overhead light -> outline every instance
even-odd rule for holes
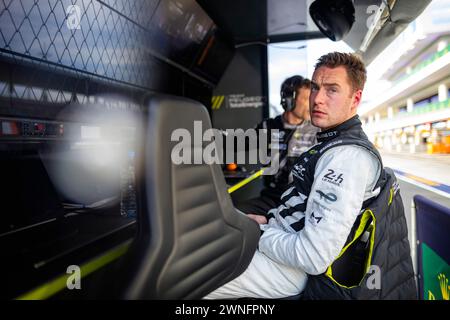
[[[322,33],[333,41],[341,41],[347,34],[355,21],[355,9],[352,0],[316,0],[310,5],[309,12],[312,19]]]

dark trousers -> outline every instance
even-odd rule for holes
[[[261,195],[261,196],[236,204],[235,207],[241,211],[247,214],[255,214],[267,216],[267,212],[271,209],[278,207],[281,203],[279,197],[274,197]]]

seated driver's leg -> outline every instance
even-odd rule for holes
[[[249,266],[243,274],[204,297],[204,299],[220,299],[255,298],[263,298],[274,299],[297,295],[304,289],[307,279],[307,275],[301,270],[276,263],[258,250],[257,250]]]

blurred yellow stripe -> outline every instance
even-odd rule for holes
[[[213,96],[212,99],[212,105],[211,107],[213,111],[215,108],[216,102],[217,102],[219,97],[217,96]]]
[[[430,186],[439,186],[440,184],[430,180],[423,178],[410,174],[405,174],[405,176],[416,181],[423,183]]]
[[[218,110],[220,108],[224,100],[225,96],[220,96],[220,98],[217,108]]]
[[[225,96],[223,95],[219,96],[213,96],[212,98],[212,102],[211,109],[214,110],[218,110],[221,106],[224,100]]]
[[[63,290],[67,288],[67,280],[72,274],[64,274],[47,283],[36,288],[31,291],[16,298],[16,300],[41,300],[46,299]],[[104,254],[99,257],[92,260],[80,266],[81,278],[83,278],[115,260],[122,256],[128,249],[131,243],[131,240],[125,243],[114,248],[108,251]]]
[[[231,193],[235,191],[252,181],[260,176],[261,176],[264,171],[264,169],[260,169],[260,170],[256,172],[250,176],[233,186],[229,188],[228,189],[228,193]]]

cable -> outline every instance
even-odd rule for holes
[[[262,41],[253,41],[255,42],[242,43],[235,46],[236,50],[238,48],[240,48],[253,45],[258,45],[269,46],[270,44],[270,47],[280,49],[285,49],[296,50],[303,49],[307,47],[308,46],[304,45],[297,47],[289,47],[277,46],[272,44],[266,43]]]
[[[285,49],[298,50],[303,49],[307,47],[307,45],[303,45],[298,47],[286,47],[280,46],[270,45],[270,47],[280,49]]]
[[[306,26],[306,23],[302,22],[298,22],[294,23],[280,27],[274,29],[269,32],[270,33],[271,33],[284,29],[294,26],[298,25],[302,26]]]
[[[106,198],[96,202],[89,204],[67,203],[63,203],[64,210],[68,211],[69,212],[81,213],[88,212],[95,210],[103,209],[111,206],[117,204],[120,200],[118,196],[111,196],[113,197]]]
[[[251,42],[243,43],[235,45],[235,48],[239,48],[248,46],[253,45],[262,45],[267,46],[268,44],[262,41],[255,41]]]

